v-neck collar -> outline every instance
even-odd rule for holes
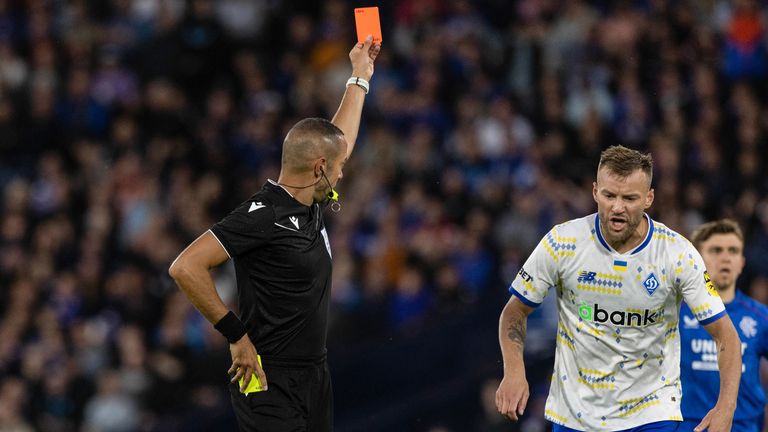
[[[596,237],[601,245],[608,251],[614,254],[621,255],[633,255],[638,253],[648,246],[653,236],[654,230],[654,225],[652,220],[647,213],[643,213],[646,219],[649,227],[645,239],[639,245],[629,252],[625,253],[620,253],[610,246],[604,238],[601,232],[599,216],[596,212],[595,217],[595,231]]]

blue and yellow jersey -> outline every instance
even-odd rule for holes
[[[597,214],[556,225],[539,243],[508,289],[528,306],[537,307],[553,288],[557,295],[559,319],[554,373],[545,411],[547,420],[578,430],[605,431],[622,430],[657,421],[682,420],[680,408],[680,340],[678,332],[678,311],[683,298],[691,307],[696,320],[704,324],[715,321],[726,314],[724,306],[710,281],[701,257],[688,240],[647,216],[649,230],[643,242],[632,251],[622,254],[615,251],[601,235]]]
[[[768,356],[768,308],[737,290],[734,300],[726,305],[726,309],[736,328],[742,343],[742,377],[740,383],[737,406],[734,415],[734,421],[759,422],[763,412],[766,400],[760,379],[760,358]],[[719,375],[715,342],[694,316],[687,304],[683,304],[680,313],[680,333],[682,349],[681,360],[681,373],[683,393],[682,412],[685,420],[702,420],[713,407],[719,396]]]

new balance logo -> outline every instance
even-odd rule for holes
[[[592,272],[582,271],[579,275],[578,279],[576,280],[580,283],[587,283],[592,282],[594,281],[596,276],[596,272]]]
[[[289,218],[290,222],[297,228],[295,229],[299,229],[299,224],[298,219],[296,216],[292,216],[290,217]]]
[[[252,202],[250,207],[248,211],[249,213],[262,208],[266,207],[266,205],[263,205],[262,202]]]

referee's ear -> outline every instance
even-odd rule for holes
[[[325,158],[320,157],[315,163],[314,170],[314,176],[317,178],[326,173],[324,172],[325,168]]]

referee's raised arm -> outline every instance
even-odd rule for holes
[[[368,36],[365,42],[356,44],[350,51],[349,56],[352,67],[352,75],[348,81],[345,92],[338,109],[331,122],[343,131],[347,143],[347,159],[351,154],[354,148],[359,129],[365,96],[369,90],[369,83],[374,71],[374,62],[381,49],[380,44],[372,44],[372,37]]]

